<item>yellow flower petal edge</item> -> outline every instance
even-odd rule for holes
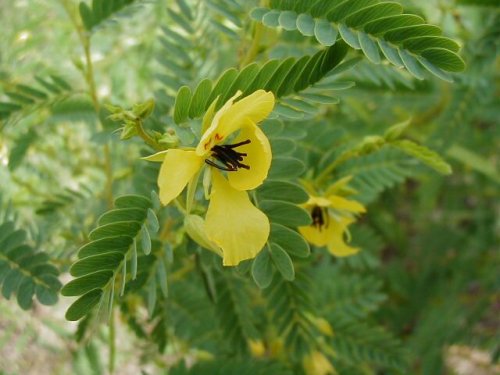
[[[163,162],[164,158],[165,160],[166,153],[170,150],[164,150],[166,151],[161,151],[157,153],[150,155],[146,157],[141,158],[141,159],[154,162]]]
[[[361,204],[358,202],[354,200],[349,200],[340,196],[333,195],[328,198],[331,203],[331,205],[334,209],[339,210],[343,210],[348,211],[354,213],[362,213],[366,212],[366,208]]]
[[[250,139],[250,143],[239,147],[237,151],[248,154],[243,161],[250,166],[250,170],[241,168],[233,172],[227,174],[228,180],[231,186],[238,190],[251,190],[256,188],[263,183],[267,176],[271,165],[272,156],[271,147],[268,139],[259,127],[250,121],[247,121],[247,123],[241,130],[238,136],[234,141],[235,144]]]
[[[343,217],[339,221],[335,221],[330,224],[329,236],[328,238],[327,247],[330,253],[338,257],[344,257],[348,256],[353,255],[359,252],[359,248],[355,248],[350,246],[345,243],[344,236],[348,226],[354,222],[355,220],[351,218]]]
[[[214,145],[222,143],[228,136],[241,128],[249,121],[256,124],[267,117],[274,107],[275,102],[273,93],[262,90],[258,90],[248,96],[233,104],[234,100],[241,95],[240,91],[227,101],[221,109],[214,115],[210,126],[204,133],[196,149],[197,155],[204,155],[208,153]]]
[[[310,196],[309,200],[307,201],[305,205],[309,207],[314,206],[324,207],[328,207],[332,205],[331,200],[330,200],[326,198],[315,196]]]
[[[204,161],[203,157],[196,155],[195,151],[190,151],[178,149],[170,149],[165,152],[165,156],[160,170],[158,178],[159,194],[160,200],[163,205],[167,205],[180,194],[187,184],[195,174],[202,166]]]
[[[238,90],[236,94],[227,101],[214,115],[213,112],[215,108],[215,103],[212,104],[207,112],[204,117],[203,121],[202,132],[202,136],[198,145],[195,152],[199,155],[203,155],[207,154],[216,143],[221,142],[226,138],[228,134],[223,135],[219,130],[221,117],[230,109],[233,104],[234,100],[240,96],[242,92]],[[208,117],[212,117],[209,128],[206,128],[208,121]]]
[[[270,114],[274,107],[275,101],[273,93],[269,91],[258,90],[238,101],[227,110],[221,117],[219,124],[219,131],[223,134],[230,134],[244,125],[247,119],[256,124],[262,121]]]
[[[325,355],[320,352],[315,350],[303,357],[303,367],[306,375],[331,375],[336,374],[336,372],[329,360],[325,356]]]
[[[216,245],[211,242],[206,235],[205,222],[203,218],[197,215],[187,215],[184,220],[184,227],[187,233],[191,238],[191,239],[204,248],[212,251],[222,257],[223,255],[221,249]]]
[[[223,249],[223,266],[235,266],[244,260],[254,258],[262,249],[267,241],[270,230],[270,225],[267,216],[252,204],[246,191],[239,191],[234,189],[219,172],[214,170],[212,178],[212,188],[210,201],[205,221],[206,236],[213,242]]]
[[[299,232],[308,242],[316,246],[320,247],[325,246],[328,242],[329,237],[328,228],[319,228],[313,225],[303,226],[298,228]]]

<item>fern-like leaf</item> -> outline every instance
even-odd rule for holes
[[[364,202],[370,202],[375,199],[378,194],[387,189],[392,187],[397,184],[402,182],[408,177],[413,176],[416,164],[396,150],[391,150],[383,147],[380,151],[354,159],[352,159],[339,166],[338,171],[339,176],[343,177],[351,175],[354,176],[352,181],[351,186],[359,192],[358,199]]]
[[[16,229],[15,223],[10,220],[6,220],[0,226],[0,284],[2,284],[2,294],[4,298],[9,299],[13,293],[17,296],[17,301],[20,307],[27,310],[32,306],[33,298],[35,295],[40,303],[47,305],[52,305],[56,303],[58,299],[58,294],[61,284],[58,279],[59,270],[50,263],[50,258],[46,253],[37,251],[27,243],[27,233],[21,229]]]
[[[377,64],[381,61],[381,52],[389,62],[399,67],[404,67],[414,76],[419,79],[424,79],[424,68],[441,79],[452,81],[448,72],[461,72],[465,67],[463,60],[456,53],[459,49],[458,44],[452,40],[442,36],[440,28],[426,23],[421,17],[411,14],[404,14],[402,6],[396,2],[373,0],[331,0],[301,1],[272,0],[268,8],[257,8],[252,11],[251,17],[269,27],[282,27],[287,30],[297,30],[305,36],[315,36],[320,43],[326,46],[334,45],[339,37],[356,50],[361,50],[370,61]]]
[[[369,368],[383,370],[384,373],[389,370],[394,370],[403,372],[406,367],[406,356],[402,348],[401,343],[382,327],[376,327],[339,315],[335,315],[330,318],[335,334],[331,342],[333,349],[338,355],[340,363],[345,362],[360,369],[365,366]]]
[[[50,107],[60,102],[69,96],[72,88],[68,82],[58,75],[51,75],[45,78],[36,76],[35,79],[38,84],[21,84],[3,83],[5,99],[3,101],[0,96],[0,128],[9,122],[13,123],[20,119],[20,115],[28,113],[37,109]]]
[[[273,311],[272,316],[272,321],[276,325],[278,333],[284,340],[286,347],[290,349],[295,354],[293,358],[301,358],[314,346],[319,334],[315,324],[311,319],[313,310],[313,302],[309,291],[312,286],[310,278],[303,273],[299,273],[293,282],[286,281],[282,279],[275,280],[271,286],[265,290],[265,296],[268,302],[269,308]]]
[[[168,372],[172,375],[196,375],[200,374],[221,375],[232,375],[236,374],[243,375],[277,375],[292,375],[292,371],[288,369],[280,363],[267,360],[241,359],[216,358],[212,361],[200,362],[188,369],[182,364]]]
[[[219,322],[224,332],[225,339],[230,343],[230,350],[239,353],[246,353],[248,350],[248,340],[257,338],[257,333],[253,321],[250,304],[251,300],[248,287],[242,278],[228,272],[221,272],[215,277],[217,294],[216,311]]]
[[[140,3],[148,2],[150,0],[92,0],[91,6],[82,1],[79,5],[79,12],[84,26],[87,31],[91,32],[102,26],[106,22],[108,22],[114,18],[127,15],[131,10],[126,8],[132,8],[133,5],[140,5]]]
[[[221,106],[240,89],[245,96],[259,89],[264,89],[273,92],[278,98],[302,91],[317,82],[338,65],[344,58],[348,49],[344,43],[337,43],[336,45],[320,51],[311,56],[305,56],[297,60],[293,58],[282,60],[271,60],[259,68],[256,64],[251,64],[239,71],[233,68],[226,71],[222,74],[215,84],[202,81],[192,93],[188,86],[181,87],[177,94],[174,110],[174,119],[177,124],[192,118],[200,117],[217,97],[217,109]]]
[[[61,293],[66,296],[82,296],[69,307],[66,314],[67,320],[78,320],[87,315],[101,301],[103,296],[108,296],[110,305],[113,301],[113,296],[115,288],[115,280],[121,271],[122,285],[120,289],[124,291],[124,285],[127,274],[126,265],[127,258],[131,257],[131,263],[137,263],[137,238],[140,234],[142,248],[146,256],[151,250],[151,245],[149,233],[146,224],[155,215],[152,209],[152,202],[145,197],[133,195],[119,197],[115,201],[115,209],[108,211],[100,217],[97,227],[88,235],[91,241],[79,249],[78,255],[79,260],[71,266],[70,273],[76,278],[64,286]],[[134,271],[130,270],[134,276]]]

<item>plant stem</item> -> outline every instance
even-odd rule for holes
[[[114,311],[112,311],[110,315],[109,328],[109,358],[108,369],[109,375],[112,375],[114,372],[115,359],[116,355],[115,326]]]
[[[350,159],[357,156],[358,154],[358,150],[354,149],[356,150],[353,150],[347,151],[343,153],[329,165],[316,177],[315,182],[316,185],[321,185],[324,181],[333,171],[337,166]]]
[[[250,48],[247,52],[245,56],[241,59],[240,66],[240,68],[245,66],[252,62],[254,60],[258,53],[260,48],[260,44],[263,34],[263,25],[259,23],[255,25],[254,35],[251,47]]]
[[[138,135],[149,145],[154,149],[157,151],[161,151],[165,149],[149,135],[144,129],[141,121],[137,121],[137,125],[136,128],[138,132]]]
[[[85,77],[89,90],[89,94],[100,126],[100,130],[103,130],[103,125],[100,119],[100,104],[98,99],[94,76],[93,67],[91,56],[91,45],[90,36],[72,10],[70,3],[66,0],[61,0],[61,3],[76,29],[79,38],[84,51],[85,61]],[[108,143],[103,144],[104,160],[104,169],[106,180],[104,192],[108,208],[111,208],[113,203],[113,197],[112,186],[113,178],[111,156],[110,148]]]

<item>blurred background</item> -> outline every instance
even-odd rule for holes
[[[497,2],[438,0],[416,1],[404,0],[402,6],[444,29],[444,34],[460,42],[468,70],[456,76],[453,84],[433,79],[419,81],[394,68],[363,61],[341,76],[356,85],[338,93],[340,102],[330,113],[337,127],[353,138],[380,133],[400,120],[411,117],[410,136],[436,150],[452,165],[453,175],[444,177],[428,170],[411,167],[382,189],[358,182],[356,188],[365,192],[363,200],[369,212],[352,234],[368,251],[342,262],[343,272],[358,281],[344,280],[347,289],[339,296],[348,312],[385,327],[401,344],[408,374],[499,374],[500,275],[499,271],[500,196],[499,149],[499,78],[500,16]],[[118,127],[103,116],[104,128],[100,129],[82,68],[85,55],[75,25],[77,2],[69,0],[20,0],[0,2],[0,102],[12,101],[20,85],[40,85],[40,78],[60,88],[56,94],[11,108],[0,103],[0,219],[15,217],[18,225],[26,230],[34,246],[44,250],[61,273],[59,280],[68,282],[67,270],[73,256],[105,206],[102,142],[115,136],[111,155],[115,168],[115,194],[129,192],[138,179],[136,163],[141,147],[140,141],[119,142],[114,132]],[[225,68],[237,65],[239,55],[249,42],[239,40],[250,22],[248,14],[256,2],[232,0],[186,1],[193,10],[194,29],[180,17],[183,1],[143,1],[93,36],[91,54],[99,100],[127,107],[155,96],[159,110],[171,107],[178,87],[218,76]],[[91,345],[81,346],[74,342],[75,323],[66,322],[63,315],[70,302],[64,297],[51,307],[36,303],[28,310],[22,310],[14,298],[7,299],[0,295],[0,375],[29,374],[105,373],[107,331],[96,336]],[[116,334],[120,343],[116,374],[155,373],[176,359],[155,353],[152,347],[138,340],[125,325],[120,325]],[[318,46],[291,32],[277,36],[268,40],[268,57],[298,56]],[[184,45],[180,48],[168,30],[183,29]]]

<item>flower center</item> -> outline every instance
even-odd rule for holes
[[[246,140],[238,143],[226,145],[216,145],[211,148],[211,156],[222,164],[221,165],[209,159],[205,159],[205,163],[209,165],[225,171],[236,171],[240,168],[243,168],[249,170],[250,166],[240,163],[247,154],[236,151],[235,148],[251,143],[249,139]]]
[[[328,216],[325,211],[326,211],[326,209],[319,206],[314,206],[311,212],[312,224],[310,225],[317,227],[320,232],[322,228],[328,224]]]

